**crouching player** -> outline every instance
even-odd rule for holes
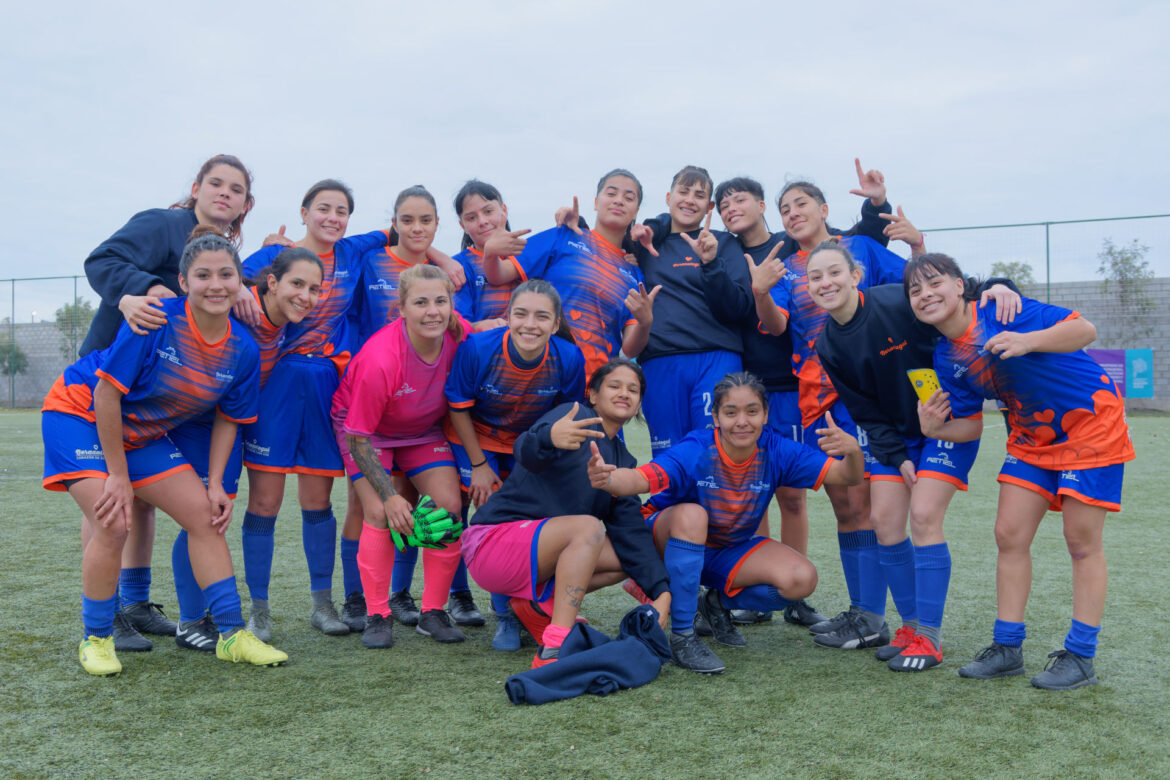
[[[588,468],[591,485],[616,496],[655,493],[650,505],[656,511],[646,519],[670,577],[673,596],[670,641],[676,664],[701,673],[721,673],[725,665],[700,641],[692,628],[696,609],[701,611],[720,643],[735,646],[745,643],[732,624],[728,609],[781,610],[813,593],[817,582],[816,568],[806,557],[786,545],[756,534],[772,496],[780,486],[814,489],[824,485],[856,485],[864,475],[864,459],[858,442],[826,416],[827,427],[818,430],[822,452],[784,438],[768,426],[767,392],[758,379],[745,371],[727,375],[713,390],[714,428],[695,431],[645,465],[634,469],[612,465],[596,450]],[[700,583],[710,589],[698,599]]]

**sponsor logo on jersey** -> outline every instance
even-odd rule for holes
[[[926,458],[926,462],[932,464],[944,466],[951,469],[956,468],[954,464],[945,452],[941,452],[935,455]]]
[[[402,387],[397,390],[394,394],[396,398],[416,392],[416,389],[410,386],[409,383],[404,383]]]
[[[92,449],[87,450],[81,449],[75,449],[75,459],[80,460],[104,460],[104,454],[99,444],[95,444]]]
[[[1019,462],[1017,458],[1011,455],[1007,455],[1005,458],[1005,464],[1015,464]]]
[[[224,372],[216,371],[215,374],[216,379],[223,382],[230,382],[234,380],[234,375],[228,372]]]
[[[1069,481],[1079,483],[1078,472],[1074,471],[1062,471],[1060,474],[1060,479]]]
[[[251,454],[263,457],[268,457],[271,451],[270,447],[261,446],[256,439],[252,439],[252,440],[244,442],[244,448]]]
[[[761,481],[757,481],[749,484],[748,489],[755,493],[768,492],[770,493],[770,486],[767,482]]]
[[[376,282],[370,283],[367,287],[368,290],[386,291],[397,291],[397,285],[378,278]]]
[[[904,340],[898,344],[885,348],[880,351],[880,356],[885,356],[895,351],[899,351],[903,349],[907,346],[907,341]],[[892,338],[888,338],[888,341],[893,342]]]
[[[969,369],[969,367],[954,363],[953,365],[954,373],[953,375],[955,379],[957,379],[964,375]]]
[[[169,346],[164,349],[160,349],[156,350],[159,357],[163,360],[171,363],[175,365],[182,365],[175,349],[173,346]]]
[[[713,475],[707,475],[705,478],[697,481],[697,486],[713,489],[717,489],[718,486]]]
[[[591,256],[593,254],[589,246],[583,242],[575,241],[568,241],[567,246],[571,247],[584,254]]]

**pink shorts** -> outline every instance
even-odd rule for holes
[[[409,478],[429,469],[443,467],[456,468],[456,463],[449,443],[443,438],[435,441],[374,449],[387,474],[403,474]],[[353,459],[347,447],[345,434],[338,431],[337,438],[345,470],[351,481],[355,481],[363,476],[360,469]]]
[[[538,520],[522,520],[498,524],[472,524],[464,532],[461,539],[463,554],[469,573],[481,587],[492,593],[545,602],[554,593],[554,582],[552,578],[542,583],[536,580],[539,571],[537,552],[540,531],[548,518]]]

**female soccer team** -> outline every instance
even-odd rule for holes
[[[83,668],[99,676],[122,670],[116,652],[151,649],[141,632],[175,636],[178,645],[257,665],[280,665],[288,656],[272,647],[268,587],[285,474],[296,473],[315,628],[329,635],[360,631],[366,648],[390,648],[392,617],[441,643],[463,641],[460,625],[483,625],[468,589],[467,572],[492,594],[497,650],[520,647],[517,619],[539,644],[532,666],[552,664],[589,591],[619,582],[658,610],[679,666],[708,674],[726,668],[698,635],[735,647],[745,641],[734,624],[779,610],[826,648],[867,648],[896,671],[919,672],[942,663],[941,625],[952,563],[942,530],[946,508],[975,460],[983,398],[1006,404],[1011,428],[996,521],[998,614],[991,644],[958,673],[978,680],[1022,674],[1031,541],[1046,509],[1061,510],[1073,565],[1074,617],[1063,647],[1032,684],[1064,690],[1096,683],[1093,664],[1107,585],[1102,536],[1105,512],[1119,510],[1123,463],[1134,457],[1117,388],[1082,350],[1096,333],[1077,313],[1020,298],[1009,286],[968,280],[947,255],[925,253],[924,237],[901,213],[889,214],[882,174],[857,167],[864,219],[844,236],[829,227],[824,195],[810,182],[789,183],[777,200],[785,233],[768,232],[761,185],[742,176],[715,187],[706,170],[688,165],[675,176],[666,199],[669,213],[637,225],[643,185],[623,168],[598,181],[592,230],[570,208],[558,211],[554,228],[524,240],[496,187],[470,180],[454,198],[465,246],[453,259],[433,248],[438,206],[423,186],[405,189],[394,204],[393,229],[346,237],[354,195],[336,179],[315,183],[301,201],[306,237],[294,243],[280,230],[242,264],[237,253],[241,223],[252,203],[250,175],[237,158],[221,154],[202,166],[185,203],[140,213],[92,254],[85,269],[103,300],[79,360],[60,377],[44,404],[45,488],[68,491],[83,512]],[[818,574],[808,557],[804,490],[823,485],[833,504],[850,607],[828,620],[807,604]],[[421,612],[408,594],[416,549],[395,550],[391,531],[410,536],[414,504],[423,496],[470,525],[459,542],[424,551]],[[180,613],[177,627],[148,598],[155,506],[183,527],[172,554]],[[251,485],[241,536],[251,612],[246,624],[225,539],[242,459]],[[333,478],[345,474],[351,488],[340,548],[346,601],[339,616],[331,597],[338,525],[329,502]],[[620,429],[645,411],[655,458],[640,468],[625,447]],[[939,388],[920,401],[906,373],[934,366]],[[782,508],[781,542],[770,539],[765,517],[773,494]],[[903,623],[891,639],[884,615],[888,589]],[[911,245],[909,263],[884,248],[891,238]],[[716,206],[729,234],[709,229]]]

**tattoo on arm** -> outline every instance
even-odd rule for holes
[[[582,604],[585,593],[586,592],[584,588],[572,586],[566,586],[565,593],[567,599],[567,603],[575,608],[579,608]]]
[[[396,494],[390,479],[381,463],[368,438],[346,434],[347,445],[351,456],[368,482],[375,490],[383,502]]]

